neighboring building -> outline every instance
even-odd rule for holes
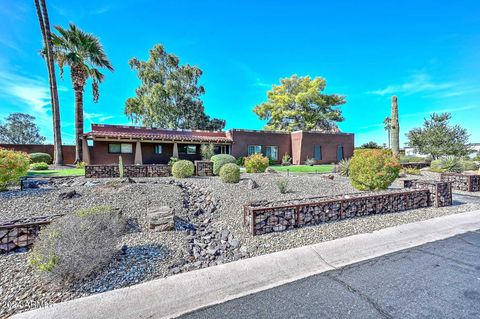
[[[201,159],[200,148],[202,144],[214,143],[216,154],[230,154],[236,157],[244,157],[256,153],[261,153],[279,163],[285,153],[292,157],[293,164],[303,164],[307,158],[315,158],[318,163],[332,163],[352,156],[354,148],[354,134],[340,133],[333,134],[310,131],[285,132],[235,129],[223,132],[217,131],[175,130],[126,126],[92,124],[92,130],[83,136],[83,160],[90,164],[110,164],[117,163],[120,154],[125,164],[166,164],[172,156],[193,161]],[[93,146],[87,147],[89,139],[93,141]]]
[[[469,155],[472,157],[476,157],[475,156],[480,153],[480,143],[473,143],[469,144],[469,149],[473,152]]]
[[[424,154],[419,153],[417,149],[413,147],[409,147],[407,146],[404,148],[405,156],[414,157],[423,157],[425,158],[429,156]]]

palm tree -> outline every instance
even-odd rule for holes
[[[35,5],[44,44],[44,48],[42,51],[44,57],[46,61],[49,77],[52,113],[54,150],[53,163],[56,165],[64,165],[62,146],[61,128],[58,93],[55,70],[53,53],[52,50],[52,43],[50,27],[48,13],[45,0],[34,0]]]
[[[384,126],[384,128],[387,132],[388,136],[388,147],[390,150],[391,144],[391,119],[390,117],[386,117],[383,122]]]
[[[76,147],[75,158],[75,163],[81,162],[82,158],[82,140],[84,123],[83,122],[83,98],[84,88],[88,79],[92,79],[93,102],[98,102],[99,94],[99,83],[103,82],[104,76],[100,71],[101,67],[113,71],[113,67],[106,54],[98,38],[92,34],[84,32],[71,22],[68,29],[58,26],[54,26],[60,35],[52,34],[52,41],[54,48],[55,58],[59,66],[61,75],[63,75],[63,70],[64,66],[70,67],[70,73],[75,95],[75,143]]]

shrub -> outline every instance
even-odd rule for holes
[[[195,170],[194,165],[191,161],[185,160],[178,160],[173,164],[172,169],[172,175],[177,178],[185,178],[189,177],[193,175]]]
[[[272,159],[274,158],[268,157],[267,157],[269,162],[269,166],[272,166],[276,164],[276,160]]]
[[[453,156],[445,156],[440,159],[440,167],[443,171],[448,172],[460,173],[463,172],[463,168],[461,159],[457,157]]]
[[[200,149],[202,158],[204,160],[210,160],[213,155],[214,157],[214,145],[210,143],[211,144],[202,144]]]
[[[314,166],[316,164],[316,160],[313,158],[308,158],[308,156],[305,162],[305,165],[312,166]]]
[[[169,168],[170,167],[173,167],[174,163],[180,160],[179,158],[175,157],[170,157],[170,159],[168,163]]]
[[[407,163],[424,162],[431,162],[431,159],[422,157],[408,156],[400,156],[400,163]]]
[[[211,157],[211,161],[213,162],[213,174],[215,175],[219,175],[221,167],[226,164],[229,163],[236,163],[236,159],[232,155],[226,154],[219,154]]]
[[[422,175],[421,170],[416,168],[405,168],[404,171],[405,174],[414,175]]]
[[[338,173],[342,176],[348,177],[349,176],[350,160],[348,159],[342,159],[338,164]]]
[[[36,163],[43,162],[49,164],[53,163],[52,162],[52,158],[50,154],[46,153],[30,153],[29,155],[31,163]]]
[[[228,163],[224,165],[223,165],[220,170],[220,178],[223,182],[228,183],[238,183],[240,179],[240,170],[239,166],[233,163]]]
[[[60,284],[69,283],[82,280],[88,276],[100,270],[110,262],[116,250],[116,246],[120,237],[125,229],[125,222],[120,215],[112,210],[102,210],[98,212],[83,215],[75,214],[70,215],[54,220],[48,227],[42,229],[29,257],[30,264],[42,272],[48,279]]]
[[[30,164],[30,170],[48,170],[48,164],[44,162],[36,162],[38,163],[34,163]]]
[[[276,181],[277,188],[278,188],[280,193],[283,194],[287,193],[288,191],[288,180],[284,178],[281,178]]]
[[[444,171],[441,167],[441,161],[439,160],[433,160],[430,164],[430,171],[440,173],[444,172]]]
[[[355,150],[354,155],[350,161],[349,172],[349,177],[354,187],[360,190],[379,190],[388,188],[399,175],[400,169],[401,168],[396,158],[392,156],[391,152],[386,150],[368,149],[361,150]]]
[[[9,183],[17,183],[21,177],[26,175],[29,168],[30,158],[26,153],[0,148],[0,190],[5,190]]]
[[[236,159],[236,164],[239,166],[244,166],[245,164],[245,159],[244,157],[240,157]]]
[[[269,161],[267,157],[263,156],[262,154],[256,153],[256,154],[249,155],[251,156],[245,158],[245,164],[246,172],[249,173],[263,173],[269,165]]]
[[[471,160],[462,160],[461,163],[462,167],[464,171],[474,171],[478,169],[479,167],[475,161]]]
[[[82,161],[82,162],[75,163],[77,164],[75,165],[77,169],[84,169],[87,165],[87,163],[86,163]]]
[[[285,153],[282,158],[282,160],[281,164],[284,166],[292,165],[291,164],[292,160],[291,156],[287,153]]]

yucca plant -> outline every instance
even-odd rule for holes
[[[342,176],[348,177],[349,176],[350,160],[348,159],[343,159],[338,163],[339,169],[339,174]]]
[[[460,158],[453,156],[445,156],[440,159],[440,165],[441,169],[447,172],[450,172],[459,173],[463,172],[463,166]]]

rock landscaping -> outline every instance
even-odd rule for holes
[[[445,173],[441,173],[441,180],[445,182],[450,182],[453,188],[457,190],[465,191],[470,192],[480,192],[480,175],[472,174]]]
[[[36,188],[23,191],[15,190],[0,193],[0,219],[5,221],[38,216],[51,216],[59,214],[72,214],[94,210],[99,207],[110,207],[127,219],[128,232],[119,239],[117,251],[108,265],[84,280],[68,286],[57,287],[45,282],[42,274],[32,267],[28,261],[31,252],[0,254],[0,261],[0,301],[2,305],[0,317],[55,303],[135,284],[161,277],[250,257],[402,224],[480,208],[480,196],[453,197],[454,206],[436,208],[428,207],[389,214],[377,214],[351,219],[346,218],[332,223],[327,222],[311,227],[305,227],[283,232],[273,232],[253,237],[243,223],[243,205],[254,202],[258,203],[299,200],[304,201],[311,197],[330,197],[359,192],[352,187],[348,179],[337,174],[332,174],[333,180],[318,174],[248,174],[242,173],[240,183],[223,183],[219,177],[196,177],[177,179],[171,177],[151,178],[93,178],[75,177],[45,179],[48,183],[39,183]],[[277,185],[278,179],[285,179],[288,184],[288,191],[281,193]],[[427,175],[414,178],[440,180],[440,175]],[[403,188],[403,182],[400,178],[392,187],[397,191]],[[309,217],[305,214],[302,220],[306,224]]]

